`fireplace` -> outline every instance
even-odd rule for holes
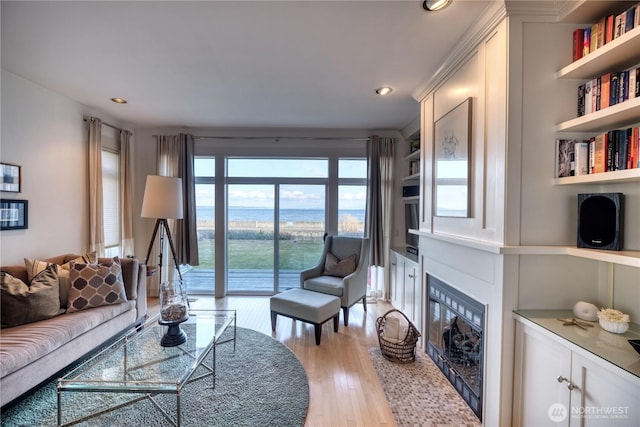
[[[484,336],[485,306],[481,303],[464,294],[431,275],[427,275],[427,336],[425,341],[427,353],[478,417],[482,421]]]

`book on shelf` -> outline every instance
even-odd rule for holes
[[[560,178],[563,177],[573,176],[575,171],[574,156],[574,146],[577,140],[573,139],[558,139],[556,142],[556,177]]]
[[[589,55],[590,51],[590,37],[591,29],[586,27],[583,31],[583,56]]]
[[[420,171],[419,166],[420,164],[419,160],[413,160],[409,162],[409,175],[414,175],[419,173]]]
[[[605,73],[601,78],[601,92],[600,109],[608,108],[610,105],[610,81],[611,73]]]
[[[557,139],[556,158],[556,178],[570,176],[609,172],[628,169],[640,168],[640,128],[636,126],[622,129],[615,129],[592,136],[589,140],[582,141],[578,140],[562,139]]]
[[[584,29],[580,28],[573,31],[573,62],[583,57],[584,43]]]
[[[606,15],[601,17],[591,25],[587,27],[577,29],[572,33],[573,41],[573,62],[602,47],[637,27],[640,26],[640,4],[635,4],[626,10],[616,15]],[[579,35],[582,35],[582,55],[578,50],[580,43],[578,40]]]
[[[585,175],[589,174],[589,141],[579,141],[575,143],[574,148],[575,175],[578,176]]]
[[[585,102],[584,100],[585,108],[584,106],[585,115],[592,114],[590,113],[594,112],[593,108],[592,97],[592,80],[590,80],[585,83],[585,87],[584,94]]]
[[[590,52],[594,52],[599,46],[598,45],[598,25],[597,23],[593,25],[592,25],[590,29],[590,46],[589,50]]]
[[[605,32],[605,44],[609,43],[613,40],[614,28],[614,15],[610,15],[606,17]]]
[[[606,172],[607,154],[607,139],[606,141],[607,134],[599,134],[594,137],[592,142],[590,143],[594,145],[593,152],[594,150],[593,163],[591,169],[593,173],[601,173]]]
[[[613,171],[618,169],[619,163],[619,148],[618,131],[614,130],[610,130],[605,134],[606,144],[606,164],[605,171]]]
[[[578,117],[598,111],[622,103],[626,101],[640,96],[640,67],[634,67],[626,70],[606,73],[601,76],[591,79],[578,86],[577,101],[577,115]]]

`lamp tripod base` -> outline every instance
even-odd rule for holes
[[[181,330],[179,322],[173,324],[169,324],[166,332],[161,339],[160,346],[167,347],[171,347],[183,344],[187,341],[187,337],[185,333]]]

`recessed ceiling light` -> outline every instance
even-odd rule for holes
[[[450,0],[425,0],[422,4],[423,8],[428,11],[434,11],[442,9],[450,3]]]
[[[382,96],[390,94],[393,90],[391,87],[383,87],[376,89],[376,91],[375,91],[377,94]]]
[[[125,104],[128,102],[125,99],[121,98],[111,98],[111,101],[118,104]]]

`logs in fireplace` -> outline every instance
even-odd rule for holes
[[[462,293],[433,276],[427,275],[428,305],[426,351],[440,369],[478,417],[482,420],[483,370],[484,343],[483,334],[484,328],[485,306],[481,303]]]

